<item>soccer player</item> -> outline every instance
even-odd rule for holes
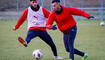
[[[43,9],[40,5],[39,7],[38,0],[30,0],[30,6],[26,9],[25,10],[21,17],[20,18],[15,26],[14,28],[13,26],[13,30],[17,30],[23,23],[26,19],[27,17],[28,23],[28,31],[26,39],[24,41],[20,36],[18,39],[20,42],[21,43],[26,47],[27,47],[30,41],[37,36],[41,38],[44,42],[50,46],[54,55],[54,58],[59,59],[63,59],[63,58],[57,55],[57,52],[56,47],[52,39],[48,33],[47,33],[46,29],[45,25],[46,27],[46,17],[47,19],[50,13],[49,11],[44,8]],[[54,25],[51,29],[55,30],[56,28]]]
[[[82,60],[86,60],[87,54],[74,48],[74,41],[76,36],[77,30],[77,25],[75,24],[77,24],[72,15],[75,15],[82,16],[89,19],[91,18],[95,18],[94,17],[87,13],[79,9],[69,7],[65,7],[61,5],[60,4],[60,0],[52,0],[53,11],[51,13],[48,18],[46,26],[48,29],[51,29],[53,22],[55,21],[59,29],[63,34],[64,35],[63,38],[64,36],[63,40],[64,38],[64,43],[66,51],[70,53],[69,56],[69,60],[74,60],[74,54],[76,54],[82,56]]]

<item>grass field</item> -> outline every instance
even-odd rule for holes
[[[42,40],[37,37],[38,38],[35,38],[30,42],[29,47],[26,48],[19,43],[17,39],[18,34],[24,38],[25,39],[27,32],[26,22],[21,26],[19,30],[15,31],[17,32],[12,31],[12,26],[13,28],[16,23],[16,19],[15,21],[12,20],[8,21],[4,21],[0,20],[0,60],[34,60],[34,57],[33,59],[32,54],[33,50],[37,49],[41,49],[42,50],[44,55],[42,59],[40,60],[54,60],[53,57],[53,55],[51,51],[49,46],[42,41]],[[105,26],[101,26],[99,25],[100,21],[98,20],[95,21],[91,20],[80,21],[82,20],[78,21],[77,20],[78,31],[77,36],[75,42],[75,48],[79,49],[88,53],[88,56],[87,60],[105,60],[105,45],[104,47],[105,43]],[[50,34],[54,41],[56,45],[58,52],[58,54],[63,57],[64,57],[64,60],[68,60],[68,55],[69,55],[65,50],[63,42],[63,36],[61,32],[57,30],[55,31],[49,31],[48,29],[48,33]],[[82,60],[82,58],[80,56],[76,55],[75,56],[75,60]]]

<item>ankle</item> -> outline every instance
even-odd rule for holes
[[[86,57],[87,56],[87,52],[86,54],[85,52],[83,57]]]

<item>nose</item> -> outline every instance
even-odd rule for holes
[[[37,2],[32,3],[35,5],[37,5]]]

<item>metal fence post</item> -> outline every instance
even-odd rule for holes
[[[52,8],[52,6],[51,4],[50,7],[50,11],[54,10]],[[50,0],[50,3],[52,4],[52,0]]]
[[[60,0],[60,4],[62,5],[62,0]]]
[[[69,3],[69,0],[67,0],[69,7],[72,7],[71,3]]]
[[[41,3],[42,7],[46,7],[44,6],[45,4],[44,5],[45,0],[41,0]]]
[[[103,22],[103,0],[101,0],[101,5],[100,14],[100,18]]]
[[[19,0],[17,0],[17,21],[19,18]]]
[[[83,9],[84,5],[84,0],[82,0],[81,8],[82,7]]]
[[[64,6],[66,6],[66,1],[64,0]]]

